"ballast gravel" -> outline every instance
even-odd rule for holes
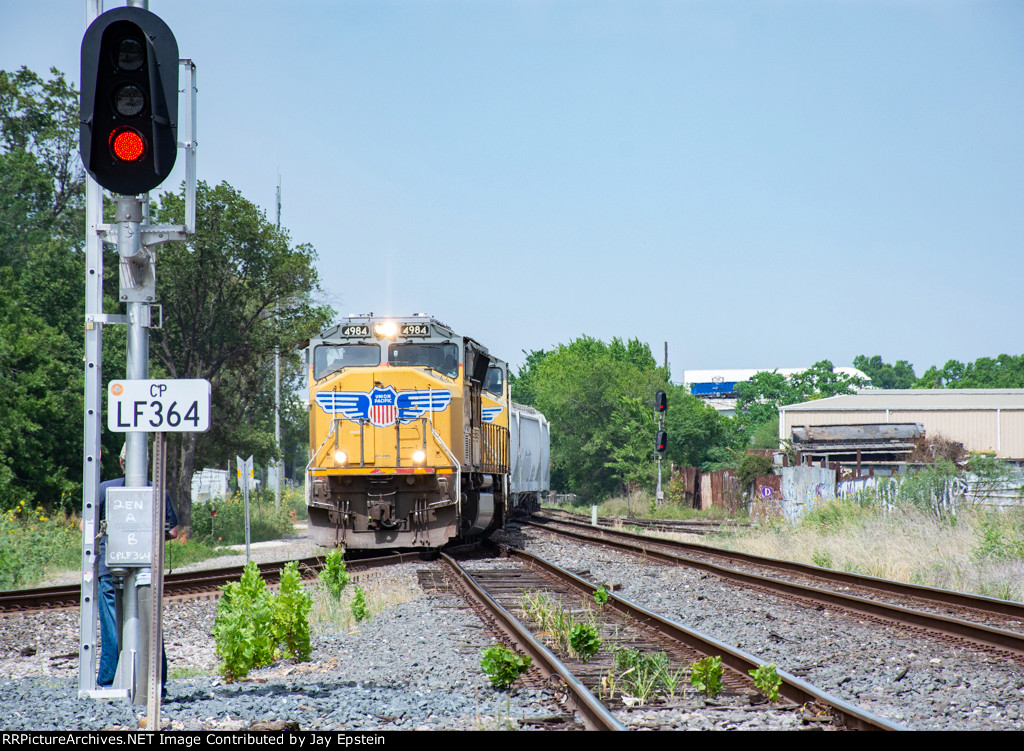
[[[891,627],[865,621],[830,610],[804,606],[732,584],[702,572],[642,561],[635,556],[559,539],[555,542],[548,533],[531,531],[509,541],[599,584],[611,585],[616,594],[700,632],[745,651],[807,681],[844,700],[912,730],[1024,730],[1024,667],[1021,662],[966,647],[958,648],[926,636],[917,637]]]
[[[520,688],[505,692],[495,690],[480,669],[480,652],[494,642],[477,617],[458,607],[453,597],[419,592],[417,598],[393,605],[348,631],[313,633],[310,662],[280,661],[230,685],[219,678],[211,633],[216,610],[215,601],[169,602],[164,609],[164,633],[171,677],[161,709],[162,728],[176,730],[240,730],[262,721],[289,721],[303,730],[488,730],[535,727],[554,716],[565,714],[550,692]],[[0,616],[0,726],[7,730],[90,730],[138,727],[147,707],[77,697],[79,615],[77,611]],[[378,573],[378,585],[416,592],[418,564],[399,564]]]

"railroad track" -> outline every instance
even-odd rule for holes
[[[859,729],[903,729],[837,698],[781,670],[780,705],[750,703],[757,694],[749,672],[762,664],[754,657],[664,618],[611,594],[608,601],[593,618],[600,623],[601,640],[644,655],[665,654],[677,668],[673,672],[677,677],[686,672],[682,668],[708,655],[722,658],[724,692],[711,704],[692,692],[648,697],[652,702],[642,707],[644,728],[675,727],[681,714],[698,711],[713,713],[734,710],[743,713],[754,711],[795,714],[790,726],[821,723]],[[614,682],[618,677],[613,653],[606,649],[586,661],[563,650],[557,655],[514,614],[522,609],[523,593],[545,593],[546,601],[570,612],[586,610],[598,586],[527,552],[509,548],[510,561],[473,561],[462,564],[445,555],[444,560],[463,587],[485,612],[485,620],[499,623],[510,639],[522,651],[529,655],[548,681],[557,681],[588,727],[601,730],[623,730],[627,724],[606,705],[615,702]],[[608,697],[605,702],[593,693],[598,689]],[[622,693],[618,700],[620,713],[630,714],[622,708]],[[631,704],[644,701],[636,696],[630,696]]]
[[[674,519],[647,519],[627,515],[597,517],[598,524],[603,527],[614,528],[633,528],[702,536],[749,526],[750,524],[727,520],[697,519],[686,520]],[[545,509],[535,515],[570,523],[580,523],[580,515],[559,509]]]
[[[666,563],[699,569],[744,586],[760,588],[779,596],[798,599],[921,632],[962,645],[967,645],[1019,661],[1024,661],[1024,605],[1017,603],[840,572],[814,566],[692,544],[652,538],[604,528],[595,529],[583,523],[549,519],[534,515],[539,522],[528,522],[550,532],[595,544],[604,545]]]
[[[79,608],[81,587],[76,584],[33,589],[0,591],[0,613],[10,613]],[[164,596],[165,600],[219,595],[220,588],[230,582],[239,580],[244,570],[244,565],[221,568],[170,574],[164,576]],[[397,553],[391,555],[345,562],[348,570],[354,574],[393,563],[421,560],[419,553]],[[298,559],[299,569],[304,579],[311,579],[316,577],[324,565],[324,556]],[[258,564],[262,578],[271,586],[277,584],[286,561]]]

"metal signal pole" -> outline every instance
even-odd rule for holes
[[[281,430],[280,413],[281,409],[280,398],[280,347],[278,346],[275,352],[275,441],[278,451],[281,451]],[[284,463],[283,458],[276,461],[275,482],[275,506],[279,507],[281,503],[281,477]],[[276,198],[277,216],[277,227],[280,231],[281,221],[281,184],[279,175]]]

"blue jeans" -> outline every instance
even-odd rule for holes
[[[97,682],[100,687],[109,688],[114,680],[119,660],[119,637],[116,620],[116,593],[113,576],[100,576],[99,581],[98,606],[100,625],[101,649]],[[166,649],[162,654],[162,683],[165,688],[168,679]],[[143,671],[148,668],[142,666]]]
[[[102,687],[110,687],[114,679],[119,658],[119,636],[117,631],[116,614],[116,592],[112,576],[100,576],[99,583],[98,608],[99,612],[101,645],[101,652],[97,682]]]

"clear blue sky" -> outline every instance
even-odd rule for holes
[[[1024,351],[1024,3],[1019,0],[693,0],[689,1],[305,0],[150,0],[199,70],[199,175],[209,183],[229,182],[273,217],[278,174],[283,188],[283,222],[295,240],[315,246],[324,288],[338,313],[431,313],[518,366],[524,350],[545,349],[585,334],[603,339],[638,337],[661,359],[665,340],[676,381],[687,368],[797,367],[826,358],[847,366],[858,353],[912,361],[919,376],[930,365]],[[62,69],[77,84],[86,0],[0,0],[0,68]]]

